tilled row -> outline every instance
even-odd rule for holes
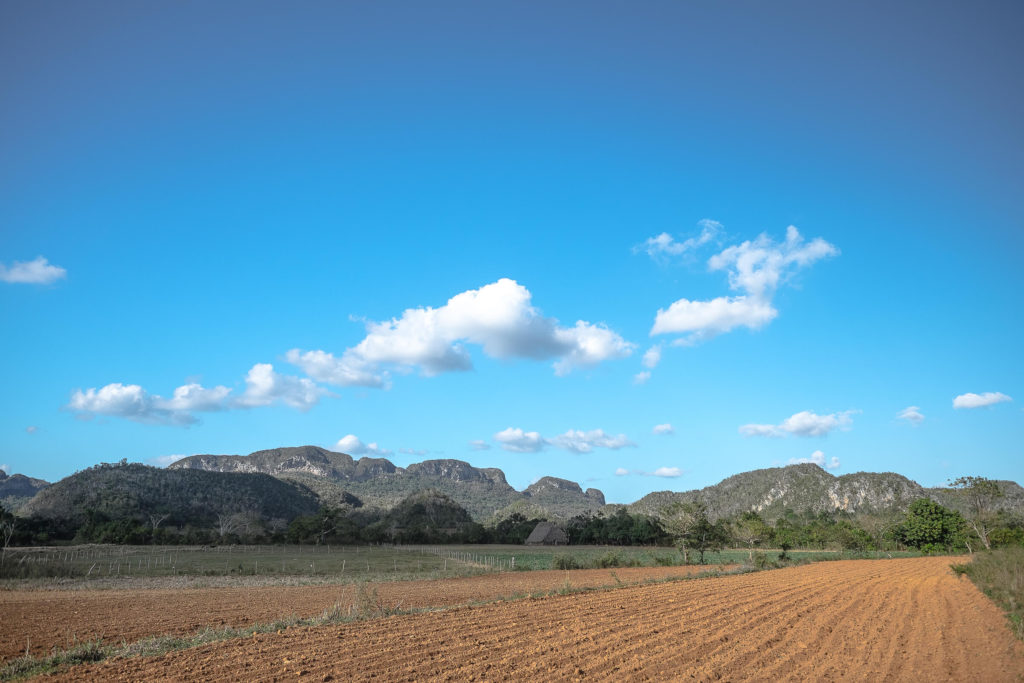
[[[554,679],[641,680],[809,680],[848,678],[863,680],[1017,680],[1024,672],[1024,652],[1005,627],[1001,613],[970,583],[951,574],[948,557],[895,560],[831,562],[763,573],[508,602],[338,626],[297,629],[172,653],[163,657],[114,660],[70,671],[67,679],[132,680],[264,680],[301,675],[317,680],[549,680]]]
[[[351,584],[328,586],[264,586],[260,587],[79,591],[0,591],[0,661],[25,654],[26,646],[33,655],[49,653],[53,647],[66,648],[72,644],[99,639],[108,642],[132,642],[153,635],[187,635],[206,627],[243,626],[294,616],[302,618],[315,616],[337,604],[344,609],[355,602],[357,587]],[[618,580],[629,583],[689,574],[708,569],[699,567],[654,567],[604,570],[545,571],[492,574],[452,579],[382,583],[368,586],[377,591],[381,602],[388,607],[415,608],[448,606],[488,600],[515,594],[556,590],[568,580],[573,587],[595,587],[613,584]]]

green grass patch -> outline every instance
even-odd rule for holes
[[[950,565],[954,572],[959,576],[966,574],[979,588],[982,592],[997,604],[1006,614],[1012,631],[1017,638],[1024,640],[1024,547],[1017,546],[998,549],[975,554],[970,563]]]

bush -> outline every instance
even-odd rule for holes
[[[552,564],[552,568],[564,570],[577,569],[582,568],[579,562],[574,556],[566,554],[561,554],[553,557]]]

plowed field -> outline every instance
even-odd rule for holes
[[[343,625],[295,629],[181,651],[161,657],[112,660],[73,669],[63,677],[67,680],[264,680],[304,678],[311,680],[539,680],[566,679],[633,680],[745,680],[1018,681],[1024,671],[1024,652],[1007,628],[1000,612],[967,580],[952,575],[949,558],[918,558],[900,560],[831,562],[754,574],[491,604]]]
[[[336,604],[346,607],[353,603],[356,588],[351,585],[328,586],[266,586],[246,588],[207,588],[180,590],[0,591],[0,661],[24,654],[27,644],[32,654],[47,654],[54,645],[64,648],[75,642],[103,639],[108,642],[133,641],[152,635],[164,634],[185,635],[205,627],[242,626],[291,616],[306,617],[317,615]],[[386,583],[374,585],[385,606],[407,608],[459,605],[523,593],[557,590],[568,579],[573,587],[594,587],[615,584],[615,576],[625,583],[696,573],[708,567],[664,567],[656,568],[621,568],[614,570],[535,571],[483,575],[456,579]]]

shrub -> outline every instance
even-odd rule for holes
[[[565,570],[576,569],[580,568],[580,563],[574,556],[566,554],[561,554],[553,557],[552,564],[552,568]]]

